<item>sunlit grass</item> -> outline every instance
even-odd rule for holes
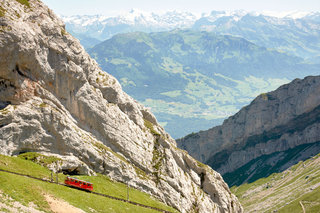
[[[153,210],[144,208],[118,201],[96,195],[64,186],[49,183],[16,175],[3,172],[0,172],[0,189],[3,193],[27,206],[31,202],[35,204],[39,210],[48,212],[50,211],[48,203],[45,199],[44,195],[47,194],[67,202],[74,206],[90,213],[90,207],[98,212],[156,212]],[[127,189],[127,185],[122,183],[113,181],[103,175],[99,174],[96,176],[74,176],[83,180],[90,181],[94,186],[94,191],[105,194],[124,199],[127,199],[127,190],[129,193],[129,200],[151,206],[167,210],[173,212],[178,212],[174,209],[169,207],[147,194],[132,188]],[[51,179],[51,171],[44,167],[34,162],[17,157],[11,157],[0,155],[0,169],[7,170],[28,175],[41,178]],[[66,176],[67,175],[59,174],[58,179],[59,183],[63,183]],[[56,177],[54,173],[53,180],[56,181]],[[30,156],[33,154],[27,154]]]
[[[239,186],[235,186],[231,188],[231,191],[238,197],[246,212],[251,212],[253,208],[260,206],[261,209],[256,212],[271,212],[275,211],[279,212],[298,213],[302,212],[302,208],[300,202],[304,205],[306,212],[319,212],[320,206],[320,169],[319,164],[320,158],[320,154],[306,161],[298,163],[281,173],[275,173],[266,178],[262,178],[252,183],[246,183]],[[268,204],[270,206],[264,206],[264,204]]]

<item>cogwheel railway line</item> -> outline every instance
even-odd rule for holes
[[[154,207],[146,205],[132,201],[123,199],[105,194],[100,193],[91,191],[92,192],[88,191],[80,190],[89,193],[94,194],[105,197],[110,199],[117,200],[119,201],[128,203],[133,205],[138,206],[145,208],[151,209],[159,212],[168,213],[172,213],[172,212]],[[10,171],[6,170],[0,169],[0,172],[4,172],[13,174],[29,178],[34,179],[41,181],[59,185],[63,186],[68,187],[66,184],[58,183],[50,181],[50,180],[39,178],[32,176],[15,172]],[[73,188],[76,189],[78,188]]]

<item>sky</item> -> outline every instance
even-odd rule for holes
[[[320,0],[42,0],[47,5],[56,13],[62,15],[91,15],[96,14],[111,15],[115,15],[121,12],[127,12],[134,8],[148,12],[161,12],[170,10],[187,11],[199,14],[208,13],[213,10],[224,10],[231,11],[235,10],[258,11],[256,12],[271,11],[280,12],[291,11],[320,12]]]

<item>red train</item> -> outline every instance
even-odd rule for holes
[[[93,185],[92,183],[77,179],[78,178],[72,178],[68,176],[67,176],[65,180],[65,183],[66,185],[78,188],[88,191],[92,191],[93,189]]]

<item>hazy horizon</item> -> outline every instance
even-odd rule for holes
[[[211,0],[165,0],[162,1],[142,0],[131,1],[125,0],[112,1],[108,0],[94,0],[90,1],[78,0],[43,0],[44,3],[54,10],[54,12],[60,15],[95,15],[97,14],[110,16],[128,12],[133,9],[135,9],[147,12],[155,12],[157,13],[167,11],[180,11],[191,12],[199,15],[203,13],[208,13],[212,11],[231,11],[242,10],[250,12],[265,12],[267,11],[274,14],[287,13],[295,11],[310,12],[320,12],[320,4],[318,0],[264,0],[260,1],[246,0],[239,1],[235,0],[227,0],[223,1]]]

